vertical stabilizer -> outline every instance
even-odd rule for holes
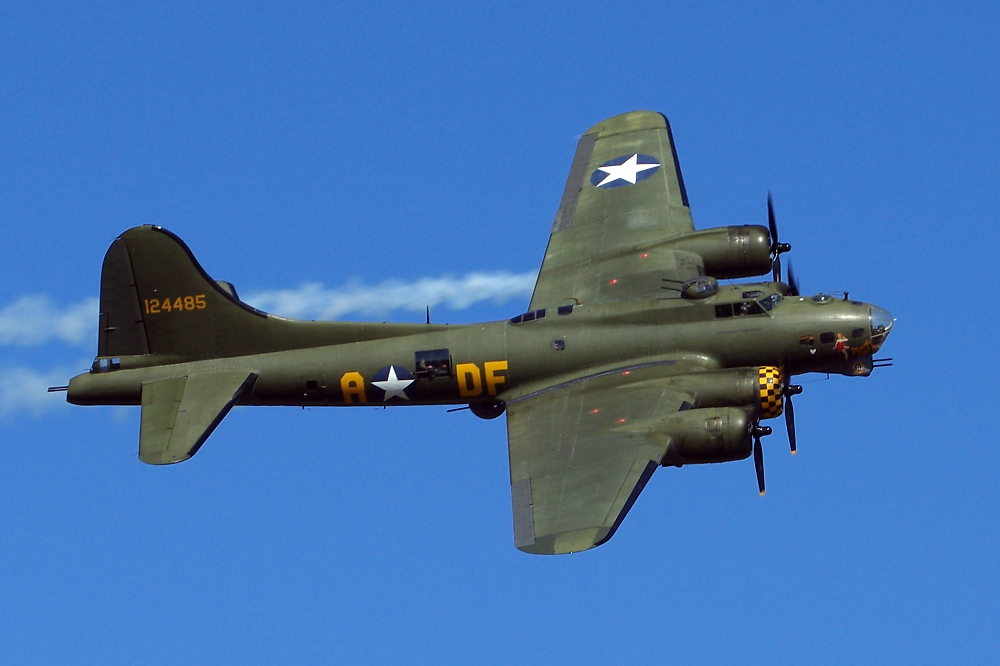
[[[101,282],[98,357],[137,355],[150,353],[132,265],[124,239],[118,238],[113,243],[106,254],[102,269]]]
[[[411,324],[384,324],[353,322],[320,322],[296,321],[268,315],[241,301],[232,284],[212,279],[196,260],[187,245],[174,234],[161,227],[148,225],[129,229],[113,242],[104,260],[101,285],[98,358],[158,356],[171,363],[186,360],[232,357],[353,342],[444,330],[449,327]]]

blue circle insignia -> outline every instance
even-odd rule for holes
[[[371,382],[372,385],[383,392],[383,402],[387,402],[394,397],[404,400],[410,400],[412,393],[415,389],[414,383],[415,379],[409,371],[399,366],[392,365],[380,369],[375,374]]]
[[[592,186],[603,188],[612,188],[632,185],[649,177],[656,173],[661,165],[657,158],[644,154],[632,154],[615,158],[604,163],[593,172],[590,179]]]

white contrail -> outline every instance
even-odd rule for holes
[[[0,417],[24,411],[36,416],[60,407],[66,404],[66,394],[62,392],[48,393],[46,388],[56,385],[64,385],[76,372],[67,369],[55,370],[43,374],[26,368],[2,368],[0,372]]]
[[[253,293],[243,298],[246,302],[262,310],[286,317],[317,319],[338,319],[348,314],[383,315],[396,310],[423,311],[426,306],[434,307],[443,305],[453,310],[460,310],[485,301],[501,303],[514,298],[525,298],[531,293],[537,274],[533,272],[515,274],[500,272],[496,273],[471,273],[461,277],[422,278],[414,282],[387,281],[371,287],[356,283],[330,289],[319,283],[305,284],[296,289],[270,290]],[[26,346],[39,345],[56,340],[75,345],[96,345],[99,307],[98,298],[90,298],[66,307],[56,306],[46,295],[29,295],[0,310],[0,345]]]
[[[461,277],[424,278],[412,283],[390,281],[371,287],[358,284],[350,284],[332,290],[319,283],[305,284],[296,289],[266,291],[250,294],[243,300],[259,309],[286,317],[320,319],[337,319],[349,314],[376,315],[398,310],[423,311],[425,307],[443,305],[453,310],[460,310],[485,301],[501,303],[513,298],[526,297],[531,293],[537,276],[535,272],[517,274],[505,273],[471,273]]]
[[[422,311],[427,306],[445,306],[453,310],[460,310],[485,301],[501,303],[514,298],[526,298],[532,292],[537,273],[472,273],[461,277],[424,278],[411,283],[392,281],[369,287],[359,284],[351,284],[332,290],[319,283],[306,284],[296,289],[261,291],[245,297],[246,302],[263,310],[286,317],[336,319],[349,314],[380,315],[396,310]],[[99,306],[98,299],[91,298],[63,308],[58,307],[45,295],[24,296],[0,311],[0,345],[38,345],[57,340],[76,345],[95,343]],[[38,416],[65,404],[65,393],[47,393],[47,387],[64,384],[76,371],[56,370],[44,373],[19,367],[0,369],[0,417],[19,412],[27,412]]]
[[[65,308],[54,306],[50,298],[44,295],[23,296],[11,305],[0,310],[0,345],[17,345],[22,346],[43,344],[55,339],[72,344],[91,342],[96,344],[99,303],[97,298],[90,298]]]

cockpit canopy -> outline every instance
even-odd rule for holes
[[[776,307],[784,298],[779,294],[772,294],[766,297],[732,303],[719,304],[715,306],[715,314],[716,318],[722,318],[735,316],[754,315],[763,315]]]

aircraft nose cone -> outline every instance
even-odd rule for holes
[[[883,308],[872,305],[870,309],[870,322],[873,353],[877,351],[881,347],[893,326],[894,320],[890,312]]]

